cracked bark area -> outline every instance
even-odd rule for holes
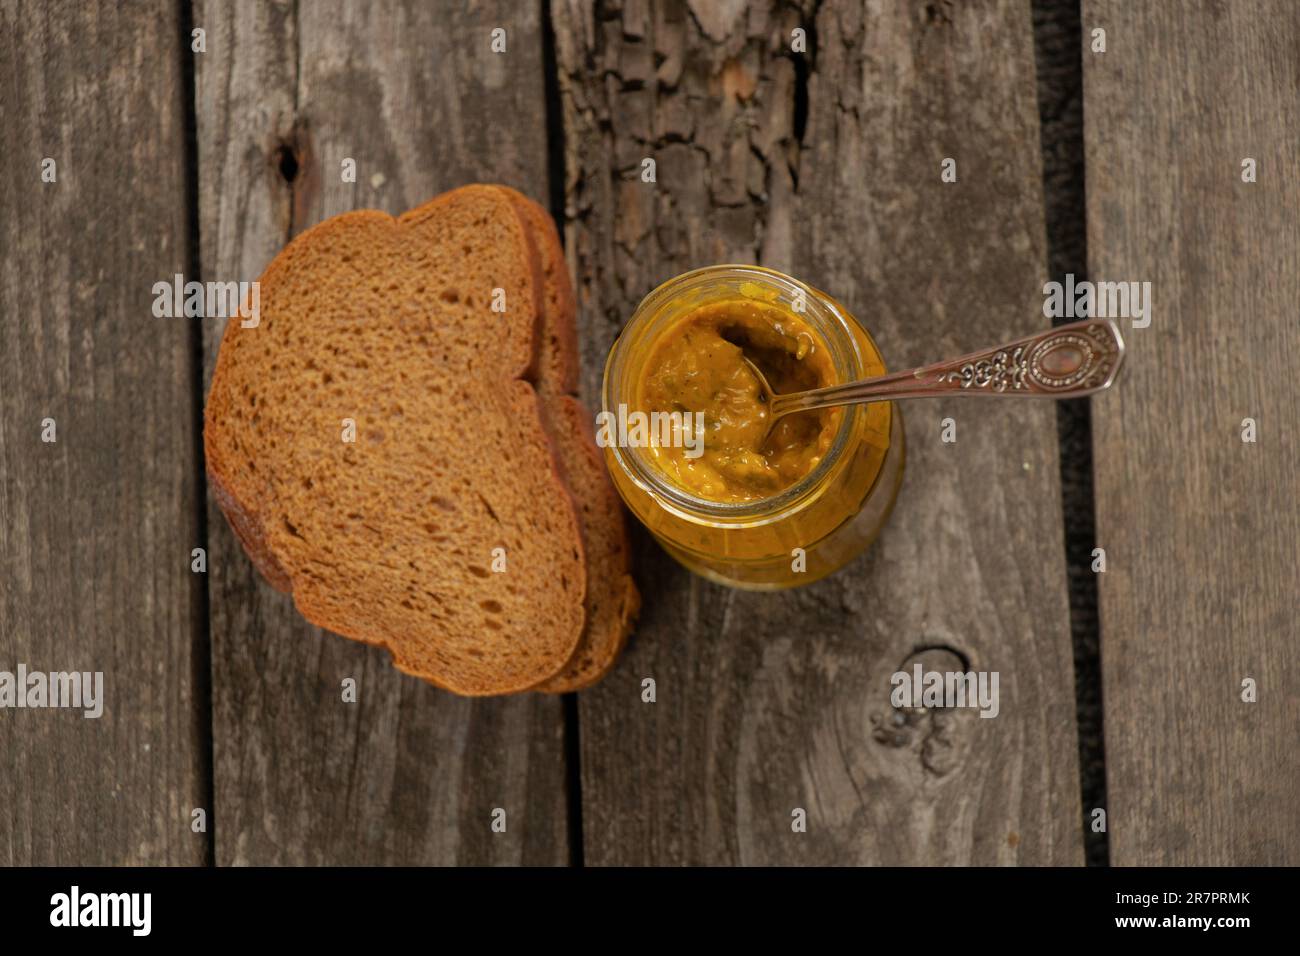
[[[782,594],[748,594],[710,585],[679,568],[638,528],[638,573],[646,608],[630,649],[609,679],[580,698],[586,857],[592,863],[914,864],[1077,863],[1082,861],[1073,689],[1054,414],[1050,405],[945,402],[908,405],[909,470],[892,523],[865,557],[826,581]],[[594,398],[607,349],[645,293],[685,269],[728,261],[755,262],[790,272],[841,299],[875,335],[892,367],[907,367],[1039,328],[1045,245],[1032,33],[1028,1],[852,3],[556,3],[553,7],[565,124],[568,252],[579,286],[586,394]],[[896,746],[872,716],[891,724],[890,674],[928,647],[936,663],[954,660],[1001,673],[1001,709],[997,719],[902,714],[907,742]],[[808,52],[801,60],[790,53],[791,30],[807,30]],[[940,443],[940,419],[958,421],[958,443]],[[657,704],[639,703],[640,681],[657,679]],[[939,181],[944,157],[958,159],[958,183]],[[657,183],[640,182],[640,161],[656,158]],[[791,812],[807,810],[808,833],[792,833]]]
[[[568,859],[562,702],[537,695],[491,700],[463,701],[396,672],[386,653],[320,631],[298,616],[289,597],[273,591],[252,569],[217,507],[208,506],[217,864],[564,864]],[[368,207],[398,214],[445,190],[471,181],[505,182],[543,201],[548,196],[541,7],[491,0],[471,6],[400,2],[375,7],[343,3],[202,2],[196,5],[195,22],[208,30],[208,53],[196,57],[203,279],[254,280],[290,237],[326,217]],[[210,378],[222,328],[205,320],[205,365]],[[483,822],[498,805],[510,814],[507,834],[493,834]],[[340,681],[357,679],[361,704],[339,705]],[[491,30],[506,29],[507,53],[490,52]],[[356,160],[356,182],[341,180],[342,159]]]
[[[799,154],[794,128],[796,73],[789,32],[802,23],[801,9],[788,3],[750,4],[734,0],[652,3],[645,0],[595,3],[556,0],[553,9],[565,128],[566,244],[588,326],[584,346],[586,396],[596,396],[605,351],[639,299],[656,284],[690,268],[722,262],[786,265],[790,255],[789,205]],[[654,159],[656,182],[643,182],[643,161]]]

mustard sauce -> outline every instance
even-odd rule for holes
[[[703,417],[703,451],[694,455],[682,445],[649,448],[650,458],[672,484],[700,498],[721,503],[749,502],[777,495],[813,471],[826,455],[837,430],[841,409],[801,412],[783,416],[769,429],[770,417],[758,379],[742,358],[758,367],[777,395],[833,385],[833,365],[827,348],[804,319],[784,307],[751,299],[715,301],[685,313],[653,341],[638,389],[639,408],[649,413],[694,413]]]

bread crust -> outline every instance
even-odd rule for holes
[[[558,401],[562,421],[567,423],[570,441],[584,458],[581,468],[590,478],[593,516],[604,519],[599,530],[591,529],[589,521],[583,516],[584,535],[591,550],[598,535],[609,538],[613,545],[600,551],[600,572],[608,588],[596,600],[609,603],[609,610],[599,615],[602,633],[593,633],[592,601],[588,601],[588,621],[583,638],[571,662],[556,675],[538,684],[534,689],[545,693],[566,693],[585,689],[600,681],[613,667],[627,643],[640,608],[640,595],[631,574],[631,550],[622,503],[607,476],[605,461],[595,443],[590,416],[580,402],[572,396],[561,396]],[[578,475],[566,475],[566,480],[577,483]],[[588,588],[593,587],[589,576]]]
[[[288,573],[268,547],[260,519],[250,510],[241,505],[222,478],[220,466],[209,465],[206,469],[213,497],[255,567],[270,584],[280,592],[292,592],[292,581]]]

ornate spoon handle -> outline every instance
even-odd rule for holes
[[[933,397],[952,393],[1055,398],[1076,398],[1110,387],[1122,363],[1125,347],[1118,328],[1112,320],[1092,319],[1066,325],[943,362],[861,381],[793,394],[774,396],[770,413],[774,419],[790,412],[874,400]]]

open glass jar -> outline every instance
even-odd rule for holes
[[[843,566],[872,543],[894,505],[904,466],[904,440],[900,413],[892,401],[839,408],[826,450],[806,475],[771,496],[740,502],[707,499],[674,482],[645,447],[608,443],[604,451],[613,482],[630,509],[669,553],[690,569],[718,583],[762,591],[810,583]],[[724,265],[695,270],[663,283],[643,300],[610,352],[605,368],[601,409],[611,417],[638,407],[649,362],[665,332],[707,307],[736,303],[753,303],[797,317],[826,351],[834,384],[885,374],[885,365],[871,337],[834,299],[788,276],[757,266]]]

